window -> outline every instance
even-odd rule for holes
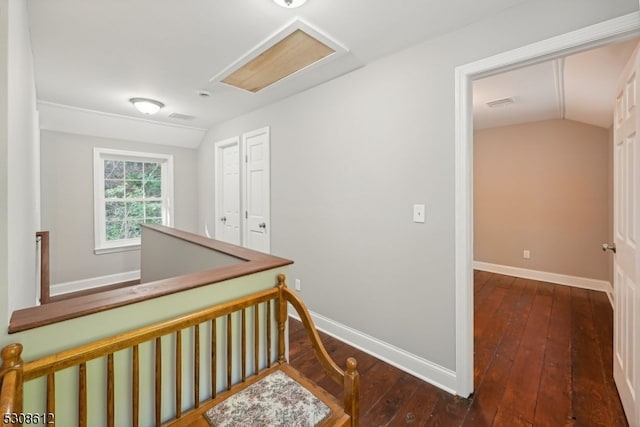
[[[140,248],[141,224],[147,223],[154,224],[172,225],[173,159],[172,155],[155,154],[96,148],[94,148],[94,179],[95,253],[103,253]]]

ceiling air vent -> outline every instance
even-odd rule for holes
[[[189,121],[190,120],[194,120],[195,118],[195,116],[188,115],[179,113],[172,113],[167,117],[174,119]]]
[[[495,108],[507,106],[515,103],[514,99],[510,97],[509,98],[505,98],[491,101],[487,102],[486,105],[491,108]]]
[[[213,82],[220,82],[249,92],[256,93],[288,77],[318,64],[324,60],[347,52],[347,49],[310,25],[297,18],[295,20],[280,30],[209,80]]]

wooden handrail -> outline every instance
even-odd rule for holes
[[[138,345],[202,323],[212,319],[221,317],[242,309],[276,298],[278,289],[271,289],[238,299],[193,313],[138,329],[81,346],[30,362],[24,364],[24,380],[27,381],[96,359],[118,351]]]
[[[237,258],[244,261],[238,264],[226,266],[147,283],[110,290],[96,294],[83,296],[67,300],[53,302],[39,306],[22,309],[13,312],[8,329],[10,334],[103,311],[208,285],[291,264],[293,261],[218,241],[194,234],[159,225],[144,225],[145,227]]]
[[[49,231],[38,231],[35,238],[40,239],[40,304],[46,304],[50,302],[50,240]]]
[[[290,302],[298,314],[303,324],[312,345],[316,357],[327,374],[339,385],[343,386],[344,392],[344,400],[345,412],[351,416],[351,426],[359,426],[359,391],[360,385],[359,374],[357,370],[357,362],[355,358],[349,357],[346,362],[347,370],[343,371],[333,360],[326,350],[314,325],[310,314],[307,309],[298,296],[291,291],[285,284],[285,276],[281,274],[278,277],[281,306],[283,303],[286,311],[286,302]]]
[[[22,349],[22,344],[10,344],[2,349],[1,353],[2,361],[2,365],[0,365],[0,415],[2,415],[2,427],[16,425],[11,418],[11,414],[20,414],[22,411],[23,365],[21,357]],[[6,419],[5,414],[9,415],[9,419]]]

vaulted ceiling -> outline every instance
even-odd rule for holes
[[[601,47],[562,58],[533,65],[488,77],[474,82],[474,128],[479,129],[552,119],[568,119],[609,129],[612,124],[616,84],[623,68],[638,43],[637,39],[626,41]],[[513,102],[500,102],[494,107],[489,107],[487,103],[509,99]]]

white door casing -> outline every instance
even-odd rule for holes
[[[638,236],[640,224],[640,211],[637,204],[640,199],[640,187],[638,171],[640,167],[640,149],[638,145],[638,129],[640,125],[640,109],[638,105],[637,78],[640,68],[640,58],[637,47],[622,73],[616,89],[614,120],[614,142],[613,147],[614,169],[614,241],[616,248],[614,259],[614,378],[629,424],[635,427],[640,426],[640,341],[640,250],[638,246]]]
[[[270,253],[270,139],[270,127],[265,127],[241,135],[244,158],[243,203],[244,214],[243,233],[243,246],[266,253]]]
[[[563,56],[601,45],[608,42],[621,41],[640,34],[640,13],[636,12],[580,29],[457,67],[455,71],[456,123],[455,150],[455,268],[456,332],[456,394],[466,397],[473,393],[473,351],[473,210],[473,118],[472,81],[498,72]],[[639,425],[636,418],[636,424],[630,423],[633,427]]]
[[[215,143],[214,153],[215,177],[215,239],[238,245],[241,245],[241,226],[240,173],[240,145],[238,136]]]

